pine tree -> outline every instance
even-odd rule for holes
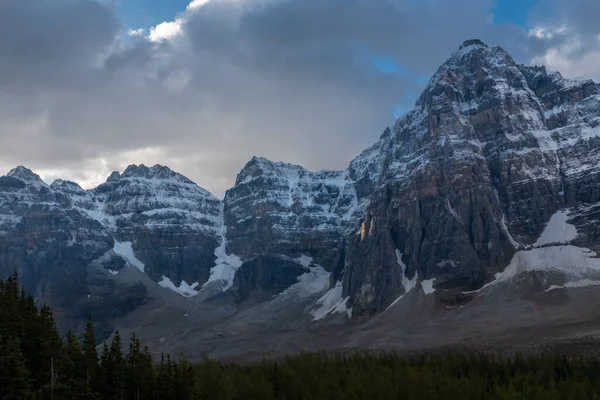
[[[113,363],[114,367],[113,377],[114,379],[113,386],[114,384],[116,398],[122,399],[124,394],[124,381],[123,377],[124,363],[122,348],[122,343],[119,331],[115,330],[111,344],[110,349],[111,359]]]
[[[0,399],[7,400],[19,400],[28,398],[30,391],[30,386],[29,375],[26,366],[25,360],[22,354],[19,340],[16,338],[6,338],[4,335],[0,335]]]
[[[103,344],[103,349],[100,358],[100,364],[97,373],[97,377],[98,391],[99,397],[104,400],[113,398],[112,393],[113,388],[114,387],[110,386],[111,380],[111,371],[114,370],[113,364],[111,360],[111,356],[108,345],[105,341]]]
[[[69,332],[66,340],[64,344],[64,350],[62,366],[64,373],[59,387],[62,398],[76,400],[86,400],[95,398],[93,391],[87,384],[87,377],[84,355],[80,344],[76,336],[73,332]]]
[[[36,385],[40,393],[47,395],[50,399],[54,399],[54,391],[61,372],[62,341],[57,330],[56,325],[52,311],[48,305],[44,304],[40,310],[38,329],[39,329],[38,346],[39,346],[37,354],[39,357],[35,366],[31,371],[36,380]]]
[[[130,341],[129,350],[125,359],[124,376],[125,398],[135,400],[152,399],[154,396],[154,381],[155,379],[153,365],[153,360],[146,346],[142,351],[139,338],[133,333]]]
[[[147,346],[145,346],[140,358],[140,362],[138,368],[140,372],[140,394],[139,399],[150,399],[154,398],[155,394],[156,379],[155,368],[155,364],[152,355],[151,355]]]
[[[86,386],[89,391],[96,391],[98,388],[98,354],[96,348],[96,337],[94,332],[94,328],[91,315],[90,315],[86,324],[85,331],[83,338],[83,368],[85,369],[86,377]]]
[[[129,351],[126,357],[125,370],[124,376],[126,384],[126,397],[129,399],[140,400],[141,385],[142,381],[141,377],[142,367],[142,359],[143,355],[141,352],[139,339],[133,334],[130,341]]]
[[[2,307],[0,307],[0,320],[3,322],[0,326],[0,334],[6,338],[18,336],[23,331],[22,320],[19,307],[19,282],[18,277],[15,273],[8,278],[0,287],[0,295],[2,299]]]
[[[174,389],[173,398],[184,400],[193,398],[194,392],[194,382],[195,378],[192,364],[187,359],[182,353],[179,362],[174,365],[174,370],[173,383]]]
[[[99,391],[102,399],[109,400],[114,400],[124,398],[123,361],[123,355],[121,347],[121,338],[118,330],[116,330],[113,336],[110,346],[105,343],[101,357],[99,380],[100,387]]]
[[[156,388],[156,394],[159,399],[169,400],[174,399],[174,365],[171,359],[170,355],[161,354],[161,361],[157,367]]]

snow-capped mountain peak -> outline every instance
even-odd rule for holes
[[[61,179],[57,179],[49,186],[54,190],[66,192],[74,194],[84,195],[86,192],[80,185],[75,182]]]
[[[25,183],[27,185],[32,186],[38,189],[49,186],[41,179],[39,175],[36,174],[31,170],[23,166],[17,166],[17,167],[9,171],[6,176],[18,179]]]
[[[160,165],[158,164],[151,167],[148,167],[143,164],[138,165],[129,165],[119,177],[122,178],[134,178],[157,179],[173,179],[189,183],[193,183],[191,180],[165,166]]]

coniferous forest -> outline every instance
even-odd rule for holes
[[[13,275],[5,281],[0,281],[0,399],[88,399],[97,400],[148,399],[153,400],[220,399],[373,399],[544,399],[600,399],[600,362],[595,358],[570,358],[562,355],[514,356],[507,358],[490,355],[451,354],[430,356],[402,357],[393,353],[374,355],[357,354],[348,356],[309,353],[248,365],[225,364],[207,359],[193,365],[182,357],[175,361],[168,354],[155,360],[134,334],[125,346],[117,331],[110,342],[102,345],[98,351],[91,318],[82,336],[71,332],[64,337],[59,336],[51,309],[46,305],[39,306],[20,287],[17,275]]]

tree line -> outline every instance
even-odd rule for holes
[[[88,320],[83,334],[80,338],[73,332],[69,332],[64,339],[59,334],[52,311],[48,305],[37,306],[32,296],[26,294],[19,284],[18,276],[14,274],[5,281],[0,281],[0,400],[48,399],[53,400],[68,399],[77,400],[166,399],[193,399],[194,373],[193,367],[185,358],[175,363],[168,354],[155,363],[147,347],[142,348],[140,341],[134,334],[130,339],[127,351],[123,352],[123,346],[119,331],[115,332],[110,343],[104,343],[99,355],[92,320]]]
[[[245,399],[269,400],[316,399],[330,400],[343,399],[416,399],[537,399],[542,400],[575,399],[600,399],[600,364],[597,358],[572,358],[557,354],[532,355],[526,356],[519,354],[505,358],[489,354],[452,354],[403,357],[394,353],[339,355],[307,353],[247,365],[227,364],[205,358],[201,362],[192,364],[183,357],[176,361],[166,354],[155,360],[134,334],[125,350],[118,330],[114,333],[111,342],[102,344],[99,354],[91,318],[81,336],[70,331],[64,338],[59,335],[51,309],[46,305],[39,306],[20,286],[17,275],[0,282],[0,400],[52,399],[130,400]]]

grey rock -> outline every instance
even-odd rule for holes
[[[282,292],[292,285],[298,282],[297,278],[305,272],[305,268],[292,260],[285,257],[281,257],[270,255],[259,256],[249,261],[244,263],[236,273],[232,290],[238,303],[250,299],[256,301],[265,301]]]
[[[375,191],[359,233],[349,242],[344,280],[344,293],[350,297],[355,317],[368,316],[382,310],[404,291],[400,283],[402,272],[394,255],[396,248],[401,252],[409,278],[417,274],[421,280],[435,278],[437,287],[465,291],[477,289],[507,266],[515,251],[533,243],[543,230],[550,217],[560,208],[581,209],[573,220],[581,230],[594,231],[597,223],[592,214],[598,210],[587,205],[598,204],[598,182],[599,132],[596,128],[600,109],[597,85],[590,81],[569,81],[556,74],[548,74],[544,68],[518,66],[502,48],[487,46],[479,41],[466,41],[438,70],[417,101],[415,109],[397,121],[392,131],[386,131],[380,141],[351,163],[355,176],[368,176],[367,181]],[[599,244],[594,234],[577,239],[591,248]]]
[[[347,171],[325,171],[311,172],[299,166],[254,157],[237,176],[235,186],[226,193],[224,203],[224,220],[227,227],[227,241],[228,249],[245,261],[265,254],[295,257],[303,255],[312,257],[316,263],[333,272],[331,281],[335,281],[344,267],[346,235],[354,229],[360,210],[360,206],[354,184]]]

